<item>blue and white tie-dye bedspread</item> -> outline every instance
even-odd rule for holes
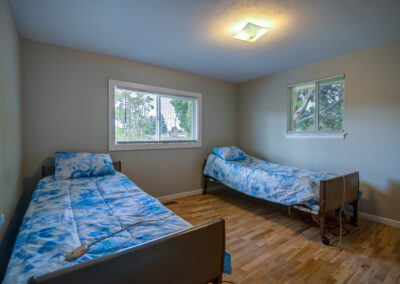
[[[211,177],[238,191],[257,198],[286,205],[303,204],[318,212],[319,208],[319,181],[323,179],[328,179],[337,176],[336,174],[311,171],[272,163],[251,156],[247,156],[243,159],[234,161],[227,161],[211,153],[208,158],[204,171],[204,175]]]
[[[122,250],[172,233],[190,228],[192,225],[182,219],[165,207],[156,199],[145,193],[124,175],[119,172],[113,175],[99,177],[63,180],[55,180],[53,176],[46,177],[40,181],[34,193],[16,241],[4,283],[26,283],[27,279],[33,275],[39,275]],[[141,223],[93,245],[86,254],[71,262],[65,261],[65,256],[79,246],[86,245],[95,240],[113,233],[129,225],[137,222]]]

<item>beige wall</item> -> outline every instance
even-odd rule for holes
[[[20,118],[21,114],[20,107],[20,70],[19,47],[19,37],[9,8],[8,1],[4,0],[0,0],[0,213],[5,213],[5,224],[7,224],[21,192],[20,172],[21,164],[21,127]],[[0,231],[0,240],[4,232],[4,225]]]
[[[364,193],[361,203],[361,211],[393,219],[400,220],[400,212],[396,207],[400,202],[400,151],[398,146],[400,139],[400,85],[400,41],[324,61],[236,86],[217,80],[166,69],[24,40],[22,45],[24,158],[23,169],[25,187],[30,188],[38,181],[41,164],[57,150],[88,151],[108,151],[108,135],[107,86],[109,78],[203,93],[203,147],[191,149],[129,151],[112,152],[113,159],[122,160],[124,172],[148,193],[159,196],[192,190],[200,188],[201,163],[212,147],[219,145],[239,144],[250,153],[276,162],[311,169],[344,172],[356,170],[360,171]],[[346,73],[345,124],[348,135],[345,140],[311,139],[286,139],[287,85],[333,75]]]
[[[127,175],[144,190],[152,195],[159,196],[200,189],[202,160],[206,158],[212,147],[219,145],[234,144],[238,142],[237,119],[237,89],[235,85],[213,79],[113,58],[24,40],[22,46],[23,111],[24,151],[23,171],[25,187],[30,188],[37,182],[41,166],[46,158],[53,156],[53,152],[59,150],[108,152],[108,78],[170,88],[203,93],[203,147],[199,148],[162,150],[127,151],[111,152],[112,159],[123,161],[123,172]]]
[[[345,172],[359,170],[364,194],[361,203],[361,211],[400,221],[400,50],[400,41],[392,43],[331,59],[246,83],[240,86],[239,106],[240,120],[240,145],[252,154],[263,157],[275,162],[311,169]],[[287,85],[335,75],[346,73],[345,102],[345,131],[349,134],[345,140],[313,139],[289,139],[285,137],[287,118]]]

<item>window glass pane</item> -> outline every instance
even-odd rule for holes
[[[194,121],[193,112],[194,114],[195,101],[189,98],[173,97],[168,97],[160,96],[160,126],[161,140],[195,140],[194,133]]]
[[[153,141],[157,140],[157,109],[156,105],[157,101],[157,96],[152,94],[116,87],[115,90],[115,137],[116,143],[121,144],[130,142],[147,141]]]
[[[293,87],[291,91],[292,95],[292,112],[291,131],[315,131],[316,127],[315,126],[315,83],[305,85]]]
[[[341,79],[336,81],[324,82],[320,83],[319,92],[319,124],[318,129],[321,131],[339,131],[343,129],[343,123],[344,101],[344,81]]]
[[[162,95],[115,87],[115,143],[122,144],[137,142],[168,141],[179,141],[196,140],[196,135],[194,134],[195,126],[196,99]]]

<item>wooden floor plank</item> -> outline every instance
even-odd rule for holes
[[[296,214],[289,216],[286,208],[275,204],[254,199],[228,189],[207,194],[176,199],[176,203],[166,205],[183,218],[195,225],[202,223],[217,217],[223,217],[226,222],[226,241],[227,251],[231,252],[233,275],[224,275],[224,280],[233,281],[237,284],[242,283],[393,283],[400,283],[400,229],[368,221],[361,219],[357,228],[346,224],[345,227],[350,230],[349,234],[343,237],[341,247],[330,246],[326,247],[320,241],[318,228],[304,222]],[[338,243],[339,238],[331,233],[331,241],[334,245]]]

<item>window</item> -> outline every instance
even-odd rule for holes
[[[344,74],[326,79],[318,80],[306,83],[293,85],[289,87],[290,101],[290,109],[288,123],[288,136],[320,137],[344,137],[344,129],[343,125],[344,111]]]
[[[133,83],[109,80],[109,150],[131,150],[152,149],[175,148],[201,147],[201,94]]]

